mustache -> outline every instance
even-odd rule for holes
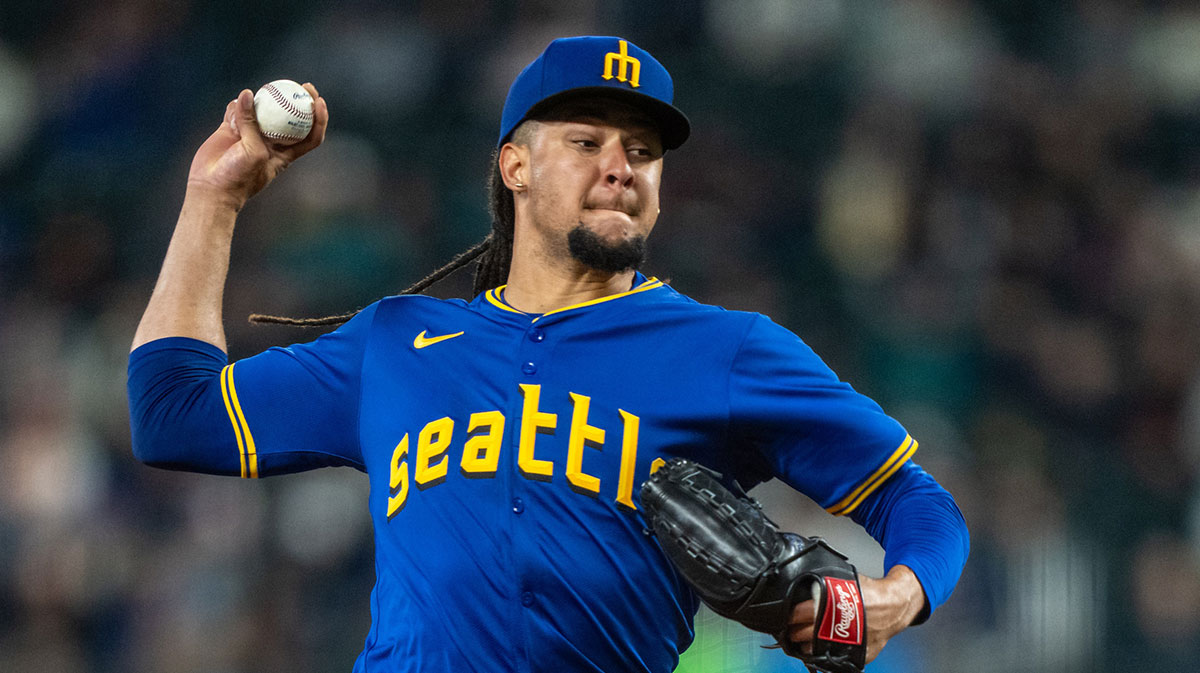
[[[624,200],[624,199],[618,198],[614,199],[599,201],[588,201],[584,203],[584,209],[605,209],[619,211],[628,215],[634,217],[640,214],[641,208],[635,199]]]

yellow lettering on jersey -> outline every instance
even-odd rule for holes
[[[421,431],[418,440],[416,463],[414,469],[414,480],[418,488],[422,490],[441,483],[445,480],[448,468],[448,459],[445,452],[451,441],[454,423],[453,419],[446,417],[429,422]]]
[[[638,509],[632,500],[632,496],[640,422],[640,417],[623,410],[618,409],[623,421],[624,429],[616,501],[620,505],[632,510]]]
[[[569,392],[573,405],[572,423],[568,443],[568,453],[565,474],[573,489],[584,494],[598,495],[600,488],[600,480],[596,477],[582,472],[583,449],[587,446],[601,449],[605,439],[605,430],[587,424],[591,398],[573,392]]]
[[[403,459],[407,456],[409,439],[406,433],[394,450],[390,462],[390,494],[387,505],[387,516],[388,520],[405,507],[408,492],[408,475],[407,462]]]
[[[461,460],[461,473],[468,478],[485,478],[494,477],[496,473],[506,420],[504,415],[499,411],[476,412],[470,416],[468,434],[472,433],[481,428],[486,428],[486,433],[470,436],[465,444]]]
[[[518,384],[524,396],[524,400],[518,450],[518,468],[522,475],[529,479],[541,481],[550,481],[553,471],[553,462],[536,459],[534,455],[536,436],[541,432],[552,434],[557,425],[557,414],[540,412],[538,408],[540,396],[540,384]]]

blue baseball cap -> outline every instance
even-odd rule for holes
[[[673,82],[667,70],[649,53],[622,38],[602,36],[580,36],[556,39],[518,75],[511,86],[503,109],[498,147],[503,145],[520,123],[545,111],[558,102],[581,95],[598,95],[616,98],[634,105],[648,114],[658,125],[664,149],[676,149],[686,140],[690,132],[690,124],[686,116],[673,105]]]

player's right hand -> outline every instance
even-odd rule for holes
[[[926,601],[924,591],[914,573],[906,565],[895,565],[885,578],[879,579],[860,574],[859,579],[866,620],[866,663],[873,661],[891,638],[908,627],[923,608]],[[816,603],[811,599],[797,603],[793,608],[789,624],[789,637],[804,654],[811,654],[816,626]]]
[[[254,111],[253,93],[248,89],[241,91],[237,98],[227,105],[224,118],[220,126],[199,148],[192,162],[188,178],[188,194],[215,199],[239,211],[247,200],[268,184],[293,161],[320,145],[323,141],[328,123],[328,106],[312,84],[306,83],[304,87],[314,100],[314,120],[312,129],[305,139],[293,145],[281,146],[266,141],[260,133]]]

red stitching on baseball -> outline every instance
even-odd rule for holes
[[[276,102],[289,112],[298,116],[303,120],[307,120],[312,118],[312,113],[301,111],[289,100],[272,84],[268,82],[264,87]]]

